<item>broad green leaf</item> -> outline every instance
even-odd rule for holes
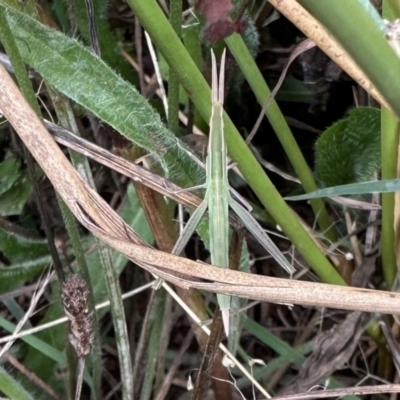
[[[11,156],[6,158],[0,165],[0,195],[1,195],[8,191],[16,181],[20,175],[19,170],[20,163],[15,157]]]
[[[47,241],[38,237],[34,232],[24,229],[17,225],[10,222],[0,222],[0,250],[11,264],[25,262],[28,260],[32,260],[43,257],[49,254],[48,251]]]
[[[23,173],[15,182],[11,188],[6,192],[0,195],[0,216],[4,216],[19,215],[22,213],[26,203],[31,194],[32,194],[33,188],[30,180],[26,173]]]
[[[205,181],[204,170],[191,160],[186,151],[182,150],[184,146],[164,125],[158,115],[136,89],[112,71],[105,63],[76,41],[34,20],[3,4],[7,11],[7,16],[11,27],[21,40],[18,41],[19,49],[25,61],[44,77],[47,82],[109,124],[126,137],[156,156],[161,163],[166,174],[169,178],[184,187],[191,187]],[[207,242],[205,224],[201,224],[199,228],[203,239]]]
[[[380,110],[365,107],[352,109],[346,118],[337,122],[321,134],[316,143],[316,162],[315,169],[316,179],[322,187],[328,187],[365,181],[371,179],[374,173],[378,171],[380,167]]]
[[[24,229],[10,222],[0,222],[0,251],[9,263],[9,265],[0,267],[0,293],[12,290],[22,285],[27,281],[32,279],[39,275],[51,262],[51,257],[50,257],[46,240],[37,237],[30,231]]]
[[[124,136],[146,150],[157,158],[161,163],[166,176],[184,187],[191,187],[204,181],[204,173],[199,166],[194,163],[183,149],[184,145],[179,143],[178,139],[167,129],[161,121],[160,117],[134,87],[120,77],[106,64],[78,42],[57,31],[52,29],[21,13],[8,6],[1,0],[0,5],[5,8],[8,21],[12,30],[19,39],[17,43],[23,59],[39,73],[43,76],[47,83],[73,100],[113,127]]]
[[[22,173],[19,171],[20,163],[17,158],[13,156],[8,156],[0,165],[0,216],[4,216],[17,215],[21,214],[28,198],[32,192],[32,185],[26,173]]]
[[[0,267],[0,293],[8,292],[18,287],[23,286],[24,283],[38,276],[53,261],[50,255],[41,257],[30,260],[28,259],[24,262],[5,267]]]

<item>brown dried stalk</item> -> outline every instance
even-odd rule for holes
[[[62,296],[64,310],[66,315],[71,322],[71,332],[69,336],[70,341],[77,353],[78,357],[82,357],[89,354],[93,343],[93,333],[92,329],[93,315],[92,311],[89,313],[87,308],[89,291],[86,282],[77,275],[72,275],[63,283],[61,296]]]
[[[71,323],[71,332],[69,336],[70,342],[75,349],[79,359],[78,370],[78,376],[76,390],[75,399],[78,400],[81,392],[85,362],[85,358],[90,352],[94,338],[92,326],[93,322],[93,312],[88,312],[88,302],[89,290],[86,282],[77,275],[72,275],[63,283],[62,288],[61,295],[63,303],[64,311]]]

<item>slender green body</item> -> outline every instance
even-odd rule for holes
[[[215,57],[212,53],[213,64],[212,77],[212,113],[210,121],[210,133],[206,163],[207,188],[205,196],[207,202],[209,206],[209,223],[210,245],[211,263],[216,266],[224,268],[229,268],[229,204],[230,200],[229,185],[227,171],[227,151],[224,137],[223,116],[223,103],[224,71],[225,51],[221,63],[220,78],[218,83]],[[230,296],[218,294],[217,297],[222,313],[226,333],[229,329],[229,312],[231,300]]]
[[[295,271],[292,266],[257,222],[248,211],[231,197],[227,173],[227,153],[224,135],[223,116],[224,77],[225,63],[225,50],[221,60],[220,75],[218,80],[216,60],[212,52],[212,112],[210,122],[210,134],[206,164],[207,179],[206,184],[206,194],[203,202],[194,212],[186,225],[173,250],[173,254],[180,254],[207,209],[209,210],[209,225],[211,261],[213,265],[223,268],[229,268],[229,206],[235,212],[249,231],[258,239],[260,243],[282,267],[291,275]],[[229,313],[231,302],[231,295],[216,294],[222,314],[226,335],[229,335]]]
[[[205,196],[209,205],[209,217],[210,223],[209,227],[211,259],[213,265],[221,267],[229,267],[229,256],[228,251],[224,251],[229,249],[229,200],[230,196],[226,162],[226,149],[224,140],[221,140],[221,135],[217,134],[211,128],[210,133],[209,148],[218,149],[211,152],[210,149],[206,160],[207,180],[207,190]],[[211,117],[211,124],[218,123],[222,121],[222,105],[218,104],[213,110],[217,115]]]

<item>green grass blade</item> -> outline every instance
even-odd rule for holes
[[[26,400],[32,400],[34,399],[24,388],[1,367],[0,368],[0,385],[1,391],[11,399]]]
[[[265,249],[279,264],[283,269],[291,275],[295,272],[295,268],[291,265],[282,253],[277,247],[267,234],[248,211],[243,207],[239,203],[232,199],[230,205],[246,227],[253,235]]]
[[[397,274],[395,228],[395,214],[393,211],[395,208],[395,197],[394,193],[387,193],[381,195],[382,213],[381,240],[382,268],[382,272],[388,287],[392,287]],[[385,108],[381,107],[381,155],[385,155],[381,159],[381,180],[395,179],[397,175],[398,142],[399,144],[399,122],[395,115],[394,115]],[[397,10],[392,8],[393,2],[384,1],[382,5],[382,16],[388,20],[394,20],[400,16],[399,9],[397,4]]]
[[[204,200],[200,205],[192,214],[189,220],[186,224],[184,229],[178,239],[172,251],[172,254],[180,255],[184,249],[188,241],[198,225],[205,212],[207,208],[207,204]]]
[[[355,183],[353,184],[341,185],[324,189],[321,189],[307,194],[295,196],[290,196],[284,199],[294,201],[303,200],[307,200],[315,198],[329,197],[334,196],[355,195],[373,193],[388,193],[395,192],[400,190],[400,179],[390,179],[392,180],[371,181]]]

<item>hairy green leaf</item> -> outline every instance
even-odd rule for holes
[[[11,156],[6,158],[0,165],[0,195],[1,195],[8,191],[16,181],[20,175],[18,171],[20,165],[17,159]]]
[[[19,263],[38,258],[48,255],[48,248],[46,240],[38,237],[34,232],[30,231],[8,221],[0,220],[0,250],[10,263]]]
[[[33,233],[7,221],[0,220],[0,251],[5,259],[9,262],[9,266],[0,267],[0,293],[11,290],[22,285],[27,281],[35,277],[42,272],[51,261],[46,240],[36,237]]]
[[[372,108],[356,108],[351,110],[346,118],[337,122],[325,131],[318,139],[316,143],[316,159],[315,172],[317,180],[322,187],[328,187],[370,180],[375,172],[379,170],[380,166],[380,111]]]
[[[184,187],[190,187],[203,182],[204,178],[204,173],[201,168],[194,163],[183,149],[184,145],[165,127],[159,116],[134,87],[120,77],[106,64],[78,42],[48,27],[4,4],[0,1],[1,6],[5,7],[8,20],[11,28],[18,38],[19,50],[24,60],[45,78],[46,82],[91,112],[114,128],[127,138],[146,150],[157,158],[161,162],[165,174],[172,180]]]
[[[21,214],[28,198],[32,192],[32,185],[26,173],[19,171],[20,164],[17,158],[13,156],[9,156],[0,165],[0,216],[4,216],[17,215]]]

